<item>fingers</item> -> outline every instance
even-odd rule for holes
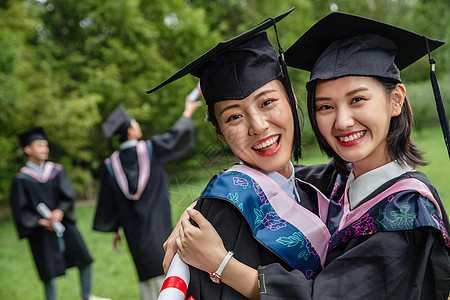
[[[175,245],[177,244],[174,242],[168,247],[163,260],[163,265],[164,273],[167,274],[169,268],[173,258],[178,249]]]
[[[47,219],[42,218],[38,220],[38,224],[42,227],[43,227],[48,230],[53,231],[52,225],[51,221]]]
[[[178,249],[177,245],[176,244],[176,240],[179,236],[181,225],[182,220],[187,219],[188,217],[187,213],[183,212],[183,213],[172,232],[165,242],[164,241],[163,247],[165,254],[163,261],[163,268],[165,273],[167,273],[169,267],[174,256]]]
[[[176,242],[177,248],[178,248],[176,252],[181,256],[182,248],[183,250],[182,242],[180,237],[179,236],[176,240]]]
[[[168,240],[166,240],[163,244],[163,249],[166,254],[168,247]]]
[[[186,209],[187,214],[197,223],[200,229],[210,226],[212,227],[212,224],[197,210],[191,208],[187,208],[189,209]]]
[[[56,209],[52,211],[52,215],[50,219],[51,221],[52,222],[61,222],[63,218],[64,214],[64,212],[63,211],[59,209]]]
[[[188,227],[189,225],[189,221],[185,220],[183,220],[180,222],[180,226],[178,230],[178,237],[175,239],[177,240],[181,238],[179,237],[184,238],[184,228]]]

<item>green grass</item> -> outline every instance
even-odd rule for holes
[[[94,206],[77,207],[78,227],[94,259],[93,267],[94,271],[93,294],[116,299],[138,299],[139,297],[136,273],[126,243],[121,243],[121,252],[115,252],[112,248],[112,235],[91,231]],[[0,270],[0,299],[16,300],[29,299],[44,299],[43,287],[35,268],[33,259],[26,240],[18,240],[16,232],[11,219],[7,217],[0,221]],[[58,278],[56,282],[59,299],[70,300],[80,299],[79,277],[77,267],[66,270],[66,275]]]
[[[120,253],[112,250],[112,234],[101,233],[91,230],[94,211],[94,205],[86,205],[77,206],[76,210],[78,221],[78,226],[94,259],[94,272],[93,293],[100,296],[123,300],[139,299],[137,275],[125,241],[122,242]],[[28,299],[26,300],[44,299],[42,285],[37,274],[27,241],[17,239],[17,234],[10,217],[0,218],[0,275],[0,299],[15,300]],[[450,164],[439,128],[431,128],[415,134],[416,141],[425,152],[430,165],[420,169],[426,173],[439,190],[447,210],[450,210]],[[177,221],[180,214],[198,195],[205,186],[212,175],[222,168],[224,164],[214,164],[214,169],[206,168],[196,171],[196,176],[192,176],[186,171],[170,178],[170,193],[173,216],[173,222]],[[57,279],[57,286],[59,299],[70,300],[80,299],[78,272],[77,268],[70,268],[66,275]],[[305,151],[303,163],[307,164],[324,163],[329,161],[314,147]]]

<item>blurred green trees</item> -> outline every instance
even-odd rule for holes
[[[10,180],[25,161],[16,134],[33,126],[44,126],[49,137],[51,149],[50,159],[63,164],[81,198],[95,197],[95,180],[103,160],[118,143],[107,143],[101,131],[100,122],[120,103],[124,103],[129,113],[141,123],[145,139],[167,130],[182,113],[185,95],[196,85],[197,79],[190,76],[172,83],[154,94],[146,95],[145,90],[154,86],[220,41],[228,39],[251,28],[266,18],[277,15],[295,6],[296,10],[278,25],[282,47],[286,49],[312,24],[332,10],[354,13],[391,23],[446,41],[450,41],[450,7],[447,0],[412,1],[408,0],[293,0],[283,1],[261,0],[124,0],[108,1],[86,0],[2,0],[0,7],[0,203],[8,199]],[[404,73],[403,78],[414,93],[408,97],[418,104],[415,113],[420,116],[420,127],[437,121],[431,90],[423,81],[427,81],[428,71],[427,60],[423,59]],[[222,151],[212,131],[204,120],[206,108],[202,107],[194,116],[199,132],[199,145],[186,157],[168,166],[168,172],[201,166],[201,162]],[[449,87],[443,83],[450,80],[450,47],[443,47],[433,55],[438,61],[438,73],[444,100],[450,95]],[[304,86],[308,73],[291,69],[291,75],[300,103],[305,95]],[[305,119],[304,143],[315,140]],[[273,30],[268,30],[274,44]]]

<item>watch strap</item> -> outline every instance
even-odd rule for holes
[[[213,282],[216,283],[220,283],[221,279],[221,275],[225,267],[235,252],[229,251],[222,261],[218,268],[215,272],[211,273],[210,272],[210,277]]]

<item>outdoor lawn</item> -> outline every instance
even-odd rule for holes
[[[95,295],[123,300],[134,299],[139,299],[137,278],[131,258],[124,240],[120,252],[115,252],[112,248],[112,234],[95,232],[91,229],[93,218],[95,200],[80,202],[76,209],[78,221],[78,226],[95,260],[94,265],[94,276],[93,291]],[[0,299],[15,300],[25,300],[44,299],[42,285],[39,279],[26,240],[17,240],[17,234],[10,217],[6,216],[0,219],[0,271]],[[439,190],[447,210],[450,210],[450,163],[439,127],[425,130],[414,137],[426,153],[426,157],[431,163],[428,167],[421,168],[429,177]],[[186,180],[186,176],[174,176],[170,178],[173,213],[173,220],[176,221],[183,210],[201,191],[210,178],[209,174],[216,170],[207,170],[204,176],[196,176],[196,178],[203,177],[194,181]],[[58,279],[57,284],[59,299],[70,300],[80,299],[78,269],[68,269],[67,275]],[[305,156],[304,164],[327,162],[327,158],[322,157],[317,149],[308,151]],[[177,178],[184,178],[182,181]]]

